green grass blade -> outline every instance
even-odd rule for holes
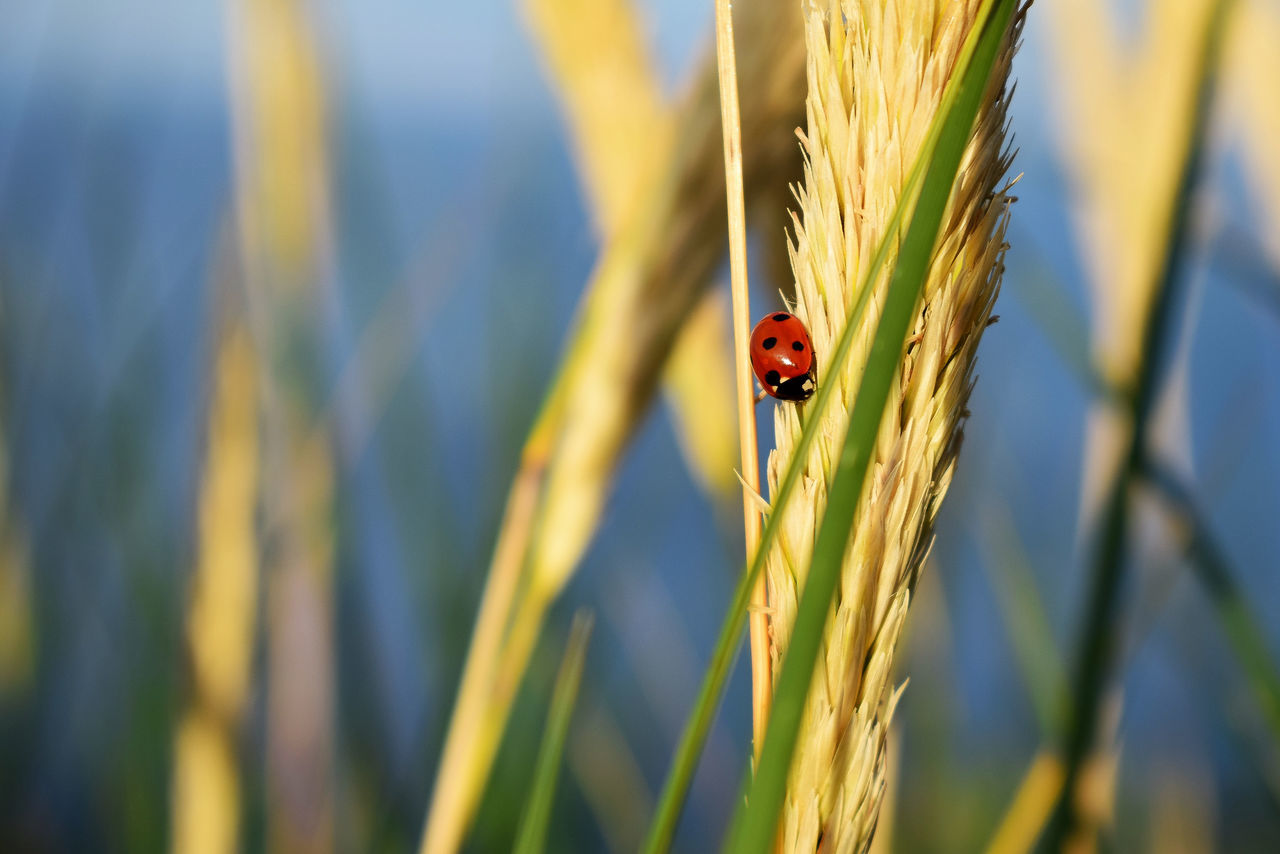
[[[646,854],[659,854],[669,849],[699,757],[706,740],[726,682],[734,662],[752,588],[759,576],[802,468],[836,384],[823,382],[806,408],[805,427],[772,502],[758,549],[741,575],[720,632],[702,686],[679,743],[642,851]],[[945,91],[937,117],[906,182],[879,245],[873,255],[857,299],[851,310],[831,359],[833,365],[843,364],[847,358],[875,281],[886,260],[889,248],[896,243],[906,212],[919,187],[943,130],[942,116],[947,115],[960,93],[957,73]],[[970,39],[957,59],[957,71],[968,68],[977,43]],[[979,14],[979,22],[989,15],[993,0],[988,0]]]
[[[774,704],[759,764],[745,808],[740,806],[729,838],[728,851],[765,853],[772,848],[780,804],[815,663],[882,414],[925,280],[947,202],[991,74],[1015,8],[1014,0],[1002,0],[983,8],[990,16],[975,23],[976,45],[971,63],[963,70],[954,103],[940,111],[941,130],[895,270],[854,405],[796,617],[794,632],[776,687]]]
[[[514,851],[518,854],[539,854],[545,850],[547,831],[568,730],[580,684],[593,621],[589,612],[580,611],[575,617],[553,691],[547,722],[538,755],[531,791],[518,829]]]

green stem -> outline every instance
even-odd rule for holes
[[[536,762],[532,787],[518,831],[514,848],[515,854],[538,854],[545,850],[547,832],[568,730],[582,677],[587,647],[594,621],[589,612],[579,612],[574,619],[565,653],[556,679],[543,738]]]

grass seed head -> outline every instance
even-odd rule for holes
[[[914,583],[932,542],[932,523],[954,469],[978,342],[989,323],[1002,272],[1008,207],[1005,83],[1021,23],[1019,14],[997,62],[991,90],[975,127],[947,207],[922,301],[884,415],[801,728],[783,809],[781,838],[788,851],[864,851],[871,842],[883,793],[886,737],[898,696],[892,678],[894,655]],[[776,678],[790,638],[797,606],[851,408],[879,319],[887,273],[868,286],[875,288],[845,365],[827,363],[922,144],[979,7],[979,0],[847,0],[838,4],[805,4],[808,63],[807,127],[801,136],[807,160],[790,254],[796,282],[796,312],[808,325],[817,355],[819,381],[838,384],[830,407],[765,569],[769,580]],[[769,483],[775,490],[801,433],[798,406],[775,407],[776,449],[769,458]],[[892,269],[897,250],[891,248],[885,270]]]

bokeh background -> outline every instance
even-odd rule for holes
[[[233,843],[247,851],[310,844],[290,831],[290,811],[319,808],[322,848],[403,851],[416,846],[471,628],[520,448],[560,358],[599,243],[556,91],[518,4],[320,0],[307,4],[64,0],[0,5],[0,404],[6,457],[0,610],[0,850],[179,850],[180,753],[202,703],[236,721],[221,772],[241,811]],[[1046,733],[1032,682],[1073,659],[1092,544],[1087,524],[1086,432],[1096,393],[1086,372],[1096,252],[1082,228],[1090,216],[1072,148],[1082,124],[1104,144],[1112,131],[1071,110],[1072,62],[1097,67],[1097,56],[1061,52],[1059,0],[1041,0],[1030,12],[1011,111],[1019,185],[999,321],[985,336],[961,461],[909,623],[895,790],[889,807],[896,851],[978,851],[990,838]],[[552,679],[574,609],[588,605],[598,617],[552,825],[552,850],[630,850],[644,827],[743,559],[737,496],[714,492],[691,473],[669,405],[658,401],[627,451],[600,526],[535,655],[468,847],[493,852],[509,847],[530,775]],[[1176,346],[1167,353],[1155,446],[1187,485],[1272,651],[1280,644],[1280,210],[1276,80],[1244,61],[1247,37],[1230,27],[1176,292]],[[1124,649],[1113,823],[1103,842],[1113,850],[1280,850],[1280,760],[1276,740],[1167,514],[1144,492],[1123,597]],[[255,624],[245,685],[206,685],[195,645],[196,575],[221,547],[255,573],[228,595]],[[745,654],[720,712],[677,843],[682,851],[711,850],[726,824],[750,737]],[[636,2],[663,91],[676,99],[711,48],[711,3]],[[256,137],[237,130],[243,80],[279,64],[281,75],[308,73],[309,100]],[[319,188],[301,212],[243,201],[278,176],[260,150],[275,145]],[[1108,5],[1122,70],[1142,57],[1155,3]],[[252,27],[260,24],[303,60],[254,66]],[[754,303],[761,312],[779,301],[768,263],[755,263]],[[283,537],[270,532],[313,500],[318,528]],[[235,374],[255,374],[248,339],[271,369],[238,398]],[[785,239],[777,228],[753,236],[760,257]],[[1276,2],[1238,3],[1275,26]],[[1118,169],[1140,171],[1145,152],[1128,150]],[[247,469],[218,482],[211,459]],[[769,401],[759,408],[763,444],[770,440]],[[262,540],[235,552],[245,526]],[[312,471],[304,489],[279,473]],[[213,627],[212,648],[235,657]]]

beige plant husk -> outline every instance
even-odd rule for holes
[[[1019,13],[1002,50],[950,199],[914,328],[886,407],[800,729],[780,821],[781,850],[792,852],[865,852],[873,837],[885,785],[886,740],[898,695],[891,680],[894,655],[916,578],[932,543],[932,523],[954,471],[979,339],[989,323],[1003,268],[1009,199],[1006,175],[1012,157],[1006,148],[1007,79],[1023,16]],[[804,142],[807,160],[791,254],[796,283],[795,313],[808,325],[817,359],[818,382],[837,386],[767,562],[776,677],[792,633],[796,610],[854,397],[879,317],[886,279],[882,277],[857,331],[848,364],[836,366],[827,361],[929,128],[980,1],[846,0],[838,5],[805,4],[809,91]],[[775,408],[776,449],[769,458],[769,486],[775,490],[800,436],[803,407],[779,403]]]

